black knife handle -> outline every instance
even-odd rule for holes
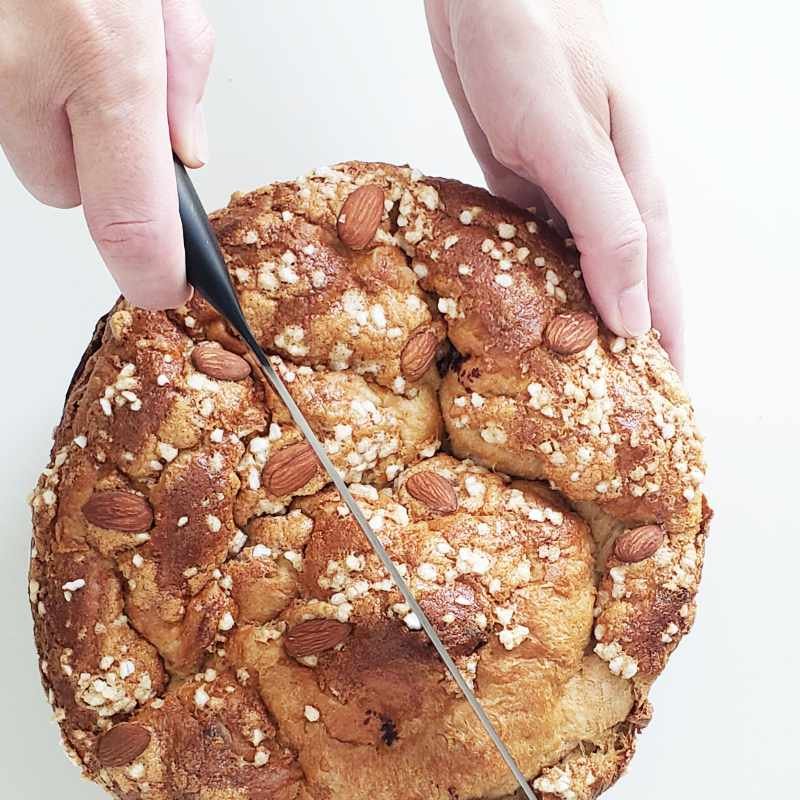
[[[257,347],[247,324],[217,240],[209,222],[208,217],[184,165],[174,156],[180,217],[183,229],[187,280],[237,331],[251,347]]]

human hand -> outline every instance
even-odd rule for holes
[[[200,167],[206,160],[205,126],[200,105],[213,52],[213,32],[197,0],[54,0],[47,2],[0,0],[0,143],[19,179],[38,200],[61,209],[82,204],[89,229],[107,266],[130,302],[148,309],[178,306],[189,297],[171,151],[175,150],[187,166]]]
[[[426,0],[426,10],[436,59],[468,139],[492,191],[524,207],[537,206],[562,224],[565,220],[581,256],[581,267],[589,293],[606,325],[620,336],[641,336],[653,324],[677,368],[683,365],[680,292],[673,262],[664,190],[655,170],[642,117],[615,60],[600,0]]]

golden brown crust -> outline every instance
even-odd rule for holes
[[[235,198],[212,218],[249,322],[503,735],[540,797],[552,800],[592,799],[615,781],[633,753],[635,733],[649,720],[648,688],[691,623],[710,513],[698,488],[705,465],[688,400],[654,335],[622,341],[597,324],[572,251],[525,212],[453,180],[428,179],[405,167],[351,162]],[[140,311],[120,301],[104,321],[74,377],[48,467],[33,494],[34,539],[30,591],[43,678],[69,749],[90,775],[123,800],[204,800],[370,798],[499,798],[513,793],[513,781],[339,499],[302,445],[297,429],[213,310],[198,297],[170,314]],[[624,530],[656,524],[643,547],[614,547]],[[342,221],[341,207],[358,186],[370,186],[367,205]]]

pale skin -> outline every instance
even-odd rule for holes
[[[575,240],[588,290],[605,324],[619,336],[639,336],[654,326],[677,367],[683,366],[683,336],[679,288],[673,262],[664,190],[650,148],[643,117],[615,58],[600,0],[424,0],[436,60],[467,137],[492,191],[553,220],[557,227]],[[146,308],[173,308],[189,298],[170,150],[191,167],[201,167],[208,157],[202,99],[213,53],[215,36],[198,0],[0,0],[0,143],[20,180],[39,201],[65,209],[82,204],[90,231],[107,266],[129,301]]]

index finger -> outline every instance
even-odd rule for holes
[[[106,60],[66,105],[73,136],[75,157],[82,202],[89,229],[108,268],[128,301],[143,308],[169,308],[183,304],[190,294],[185,275],[185,262],[167,115],[167,77],[163,22],[160,3],[148,2],[119,21],[120,30],[114,30],[115,37],[126,42],[126,53],[99,57]]]

